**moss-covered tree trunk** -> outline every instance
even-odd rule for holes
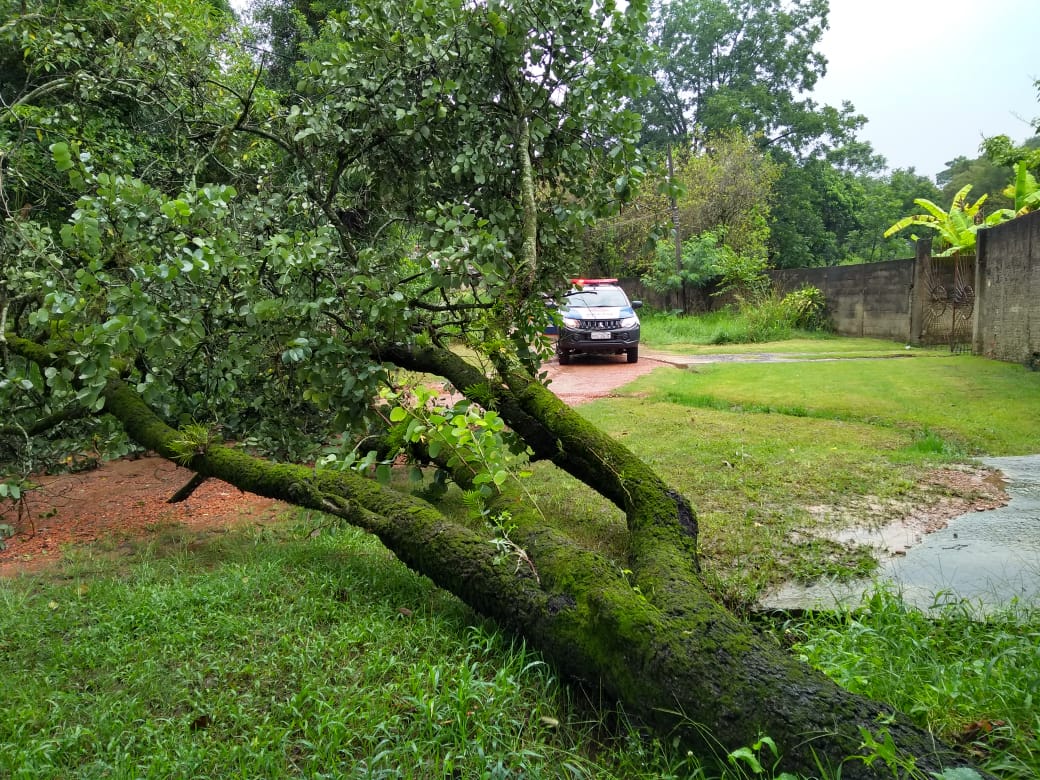
[[[202,446],[187,465],[201,475],[218,477],[244,490],[330,513],[375,534],[405,563],[527,640],[570,677],[597,686],[664,733],[676,735],[700,754],[726,752],[753,743],[760,735],[770,735],[782,751],[784,769],[813,775],[862,752],[862,728],[884,740],[887,731],[903,756],[925,772],[966,764],[962,758],[889,707],[846,692],[737,619],[710,598],[698,579],[695,548],[696,524],[690,505],[632,454],[579,417],[539,385],[517,372],[504,371],[505,379],[492,387],[500,410],[536,449],[616,501],[626,511],[632,539],[631,576],[614,562],[577,546],[516,499],[508,503],[517,529],[510,535],[530,559],[533,567],[503,563],[487,536],[450,521],[427,503],[382,487],[356,474],[271,463],[224,446]],[[177,457],[179,433],[165,424],[128,385],[114,380],[105,389],[105,411],[115,416],[137,443],[169,458]],[[488,382],[448,352],[396,353],[399,363],[438,370],[460,388]],[[854,759],[841,766],[842,778],[892,777],[891,770]],[[14,341],[13,349],[46,365],[56,357],[28,342]]]

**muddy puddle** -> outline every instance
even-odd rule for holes
[[[926,534],[894,526],[882,532],[851,532],[844,541],[872,544],[881,554],[879,571],[873,579],[847,583],[821,582],[808,587],[790,583],[763,599],[762,606],[768,609],[827,609],[839,604],[855,606],[876,583],[887,583],[903,594],[904,600],[926,610],[946,603],[964,601],[986,612],[1013,604],[1040,607],[1040,455],[980,459],[984,465],[1000,470],[1006,478],[1010,503],[997,509],[965,514],[951,520],[945,528]]]

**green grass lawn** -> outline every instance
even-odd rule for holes
[[[554,672],[522,643],[508,639],[455,599],[395,561],[374,538],[352,530],[330,530],[305,516],[267,529],[223,534],[201,545],[183,531],[170,529],[144,544],[131,559],[110,559],[96,551],[82,555],[56,575],[0,582],[0,778],[352,778],[529,777],[646,778],[696,776],[696,763],[628,725],[617,709],[560,684]]]
[[[629,392],[685,408],[710,408],[749,413],[777,413],[787,416],[857,421],[912,433],[917,436],[938,435],[966,454],[1008,455],[1040,453],[1040,374],[1020,366],[967,355],[929,355],[901,360],[848,360],[802,363],[700,365],[688,371],[659,371],[628,386]]]
[[[145,542],[130,559],[90,547],[57,572],[0,583],[0,778],[239,777],[560,777],[629,778],[718,776],[635,727],[593,692],[565,686],[536,655],[397,562],[370,537],[303,514],[270,528],[197,538],[172,528]],[[903,360],[715,365],[688,371],[665,367],[579,410],[650,462],[698,507],[706,581],[721,598],[741,607],[780,579],[860,575],[873,565],[866,551],[829,542],[819,530],[868,519],[880,508],[920,501],[918,482],[930,468],[960,462],[972,453],[1015,454],[1040,450],[1040,374],[976,358],[932,355]],[[948,739],[970,743],[973,754],[1002,778],[1040,777],[1040,721],[1033,698],[1040,687],[1040,614],[1022,610],[980,619],[962,604],[936,623],[880,592],[857,613],[772,625],[781,641],[853,690],[893,703]],[[571,535],[625,562],[624,520],[615,508],[548,464],[537,464],[525,486]]]
[[[623,387],[616,397],[581,406],[581,413],[623,441],[689,497],[697,509],[701,526],[700,546],[707,573],[722,599],[733,606],[752,604],[769,588],[789,579],[808,581],[824,576],[841,579],[863,576],[876,566],[869,549],[834,544],[824,532],[899,515],[942,497],[942,488],[923,489],[921,482],[937,466],[965,461],[977,454],[1006,455],[1040,452],[1040,375],[1019,366],[971,357],[930,354],[909,359],[701,365],[688,370],[662,368]],[[626,553],[624,519],[615,507],[552,467],[538,463],[530,489],[548,514],[562,518],[568,533],[622,561]]]

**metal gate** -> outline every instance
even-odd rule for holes
[[[923,344],[948,344],[952,352],[970,351],[973,338],[973,318],[976,296],[974,285],[976,256],[972,255],[956,255],[948,257],[929,257],[924,260],[924,281],[927,298],[924,305],[921,338]]]

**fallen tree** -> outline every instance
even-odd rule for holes
[[[310,42],[271,40],[293,68],[284,94],[267,83],[264,69],[234,45],[236,28],[201,0],[38,0],[39,13],[14,15],[0,29],[3,52],[0,142],[4,148],[0,282],[0,480],[27,476],[43,451],[59,457],[87,443],[116,451],[130,441],[245,490],[324,512],[376,534],[402,561],[529,641],[570,677],[601,688],[653,726],[706,756],[772,737],[793,772],[840,767],[845,778],[892,775],[864,754],[864,743],[892,741],[905,763],[927,773],[966,765],[964,759],[890,708],[844,691],[713,602],[698,576],[696,515],[688,500],[631,452],[568,408],[531,374],[547,349],[540,336],[552,317],[546,303],[579,267],[578,238],[596,218],[616,211],[646,170],[636,148],[639,125],[625,109],[637,89],[646,3],[561,4],[552,0],[468,4],[445,0],[398,4],[359,0],[318,28]],[[371,402],[400,369],[431,373],[505,421],[537,458],[548,459],[619,506],[627,520],[629,559],[620,562],[582,548],[508,488],[487,500],[511,516],[507,562],[502,561],[495,531],[449,519],[435,505],[385,487],[355,471],[297,466],[332,448],[340,463],[387,430]],[[216,431],[252,444],[267,460],[221,444]],[[484,363],[466,362],[448,348],[460,342]],[[458,478],[496,483],[497,474],[471,472]]]
[[[504,563],[487,535],[450,520],[429,503],[382,486],[361,474],[274,463],[216,443],[203,443],[186,459],[182,432],[167,425],[124,380],[111,379],[102,391],[103,411],[115,417],[137,444],[191,467],[199,476],[220,478],[245,491],[321,511],[375,534],[401,561],[528,641],[570,678],[599,687],[664,734],[678,735],[689,748],[709,756],[720,747],[731,751],[768,734],[781,749],[783,769],[808,775],[827,768],[849,778],[887,777],[892,772],[863,760],[866,734],[882,743],[891,738],[906,763],[926,773],[970,765],[963,757],[889,707],[845,691],[799,661],[712,600],[697,577],[695,517],[687,501],[620,444],[595,429],[541,385],[515,369],[493,387],[496,404],[535,447],[598,491],[613,497],[626,513],[632,542],[631,575],[616,562],[579,547],[515,496],[504,495],[497,506],[511,511],[511,540],[528,565]],[[458,386],[473,386],[474,368],[448,351],[393,352],[401,365],[435,367]],[[62,353],[8,334],[9,349],[44,368],[60,366]]]

